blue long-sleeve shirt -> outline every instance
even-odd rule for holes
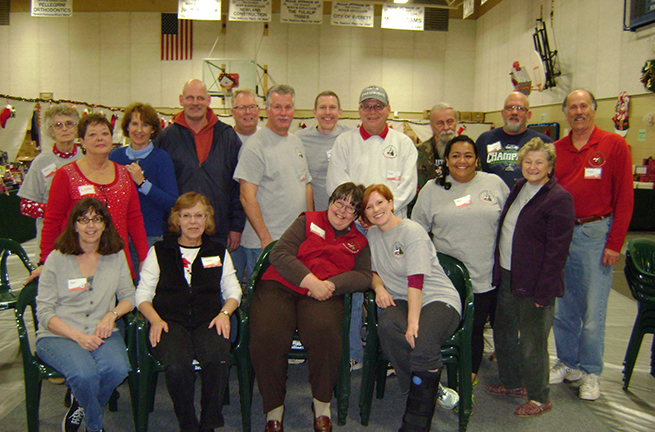
[[[170,157],[165,151],[155,148],[151,143],[144,149],[136,152],[137,158],[130,154],[129,147],[118,148],[111,152],[109,159],[116,163],[123,165],[128,165],[136,161],[141,167],[147,180],[140,188],[136,184],[138,192],[147,236],[161,236],[165,231],[167,217],[178,196],[178,191],[174,167]],[[146,153],[145,157],[141,159],[137,155],[142,152]]]

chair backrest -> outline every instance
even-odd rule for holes
[[[8,269],[7,263],[9,255],[13,254],[17,255],[29,273],[35,269],[35,268],[25,251],[20,244],[11,239],[4,238],[0,238],[0,292],[8,292],[11,290],[9,282]]]
[[[462,262],[453,257],[440,252],[438,252],[437,256],[442,267],[445,273],[449,278],[459,293],[462,304],[462,311],[464,312],[468,303],[473,301],[473,291],[468,270]]]
[[[277,241],[273,241],[263,250],[258,259],[255,265],[252,273],[248,281],[246,298],[242,300],[242,305],[245,300],[246,304],[246,309],[249,310],[249,303],[257,283],[261,278],[270,265],[269,256],[271,251],[275,245]]]
[[[638,272],[655,279],[655,241],[645,238],[638,238],[628,241],[627,252],[628,254],[629,252],[630,262]]]
[[[38,327],[38,323],[36,315],[36,299],[38,284],[38,279],[32,281],[22,288],[18,297],[17,303],[14,311],[15,315],[19,341],[24,363],[33,362],[34,356],[30,346],[28,329],[25,323],[24,316],[27,306],[31,306],[35,332]]]

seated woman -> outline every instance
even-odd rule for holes
[[[518,180],[505,205],[501,218],[495,255],[494,280],[499,286],[498,300],[494,330],[494,339],[498,364],[500,383],[487,385],[486,390],[494,395],[527,396],[528,401],[515,410],[515,414],[522,417],[532,417],[548,411],[553,407],[549,395],[549,367],[548,338],[553,322],[555,299],[564,295],[563,272],[573,234],[575,217],[572,196],[561,186],[553,176],[556,154],[554,145],[535,138],[526,143],[519,151],[517,164],[521,167],[524,179]]]
[[[54,250],[47,258],[39,281],[37,301],[37,315],[40,325],[37,333],[36,350],[39,357],[62,374],[71,390],[74,398],[62,426],[63,432],[76,432],[84,419],[87,431],[102,431],[102,406],[107,403],[113,391],[127,376],[130,369],[123,338],[116,328],[115,321],[134,307],[134,290],[129,267],[123,252],[123,243],[114,226],[109,211],[101,202],[94,198],[82,198],[72,209],[64,230],[54,243]]]
[[[136,295],[136,305],[150,323],[149,338],[154,356],[163,364],[169,394],[182,432],[212,431],[224,425],[222,406],[228,381],[230,365],[230,317],[239,305],[242,292],[229,254],[223,246],[210,240],[208,236],[214,234],[214,211],[206,197],[194,192],[188,192],[179,197],[172,208],[169,223],[170,234],[150,249],[143,266]],[[199,422],[194,408],[195,380],[194,358],[201,366],[200,376],[202,381],[201,414]]]
[[[450,339],[461,321],[461,301],[458,293],[441,267],[433,244],[424,228],[414,221],[397,217],[393,212],[393,196],[387,185],[375,184],[367,187],[362,202],[364,223],[372,225],[366,236],[370,244],[372,268],[374,273],[372,287],[375,291],[377,305],[382,309],[379,314],[378,329],[381,347],[385,356],[394,366],[402,393],[407,396],[406,409],[400,432],[426,432],[430,430],[436,399],[439,395],[439,381],[442,368],[441,345]]]
[[[332,430],[330,408],[332,393],[336,385],[341,356],[341,325],[344,315],[343,294],[367,289],[371,284],[370,253],[366,237],[357,230],[354,221],[358,216],[364,187],[345,182],[335,189],[330,198],[327,211],[302,213],[282,236],[270,254],[271,265],[262,277],[252,297],[250,311],[251,355],[266,418],[265,432],[283,431],[282,421],[286,389],[287,359],[296,329],[307,352],[309,367],[309,379],[313,395],[314,431],[327,432]]]

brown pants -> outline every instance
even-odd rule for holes
[[[340,329],[344,313],[343,300],[341,296],[335,296],[325,301],[319,301],[291,290],[278,282],[265,280],[258,284],[253,296],[250,309],[251,359],[255,372],[259,390],[263,399],[263,408],[265,413],[284,404],[289,353],[296,328],[301,341],[307,352],[309,371],[309,379],[313,397],[322,402],[329,402],[337,382],[342,346]]]

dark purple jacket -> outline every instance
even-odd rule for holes
[[[544,306],[550,305],[550,300],[555,297],[562,297],[564,293],[563,269],[566,262],[573,233],[575,217],[573,199],[571,195],[557,183],[556,177],[552,177],[523,208],[518,217],[512,241],[511,274],[511,293],[520,297],[534,297],[535,303]],[[494,276],[494,285],[499,286],[501,279],[500,254],[498,245],[501,230],[508,210],[527,181],[521,178],[516,183],[505,204],[500,220],[495,253]]]

